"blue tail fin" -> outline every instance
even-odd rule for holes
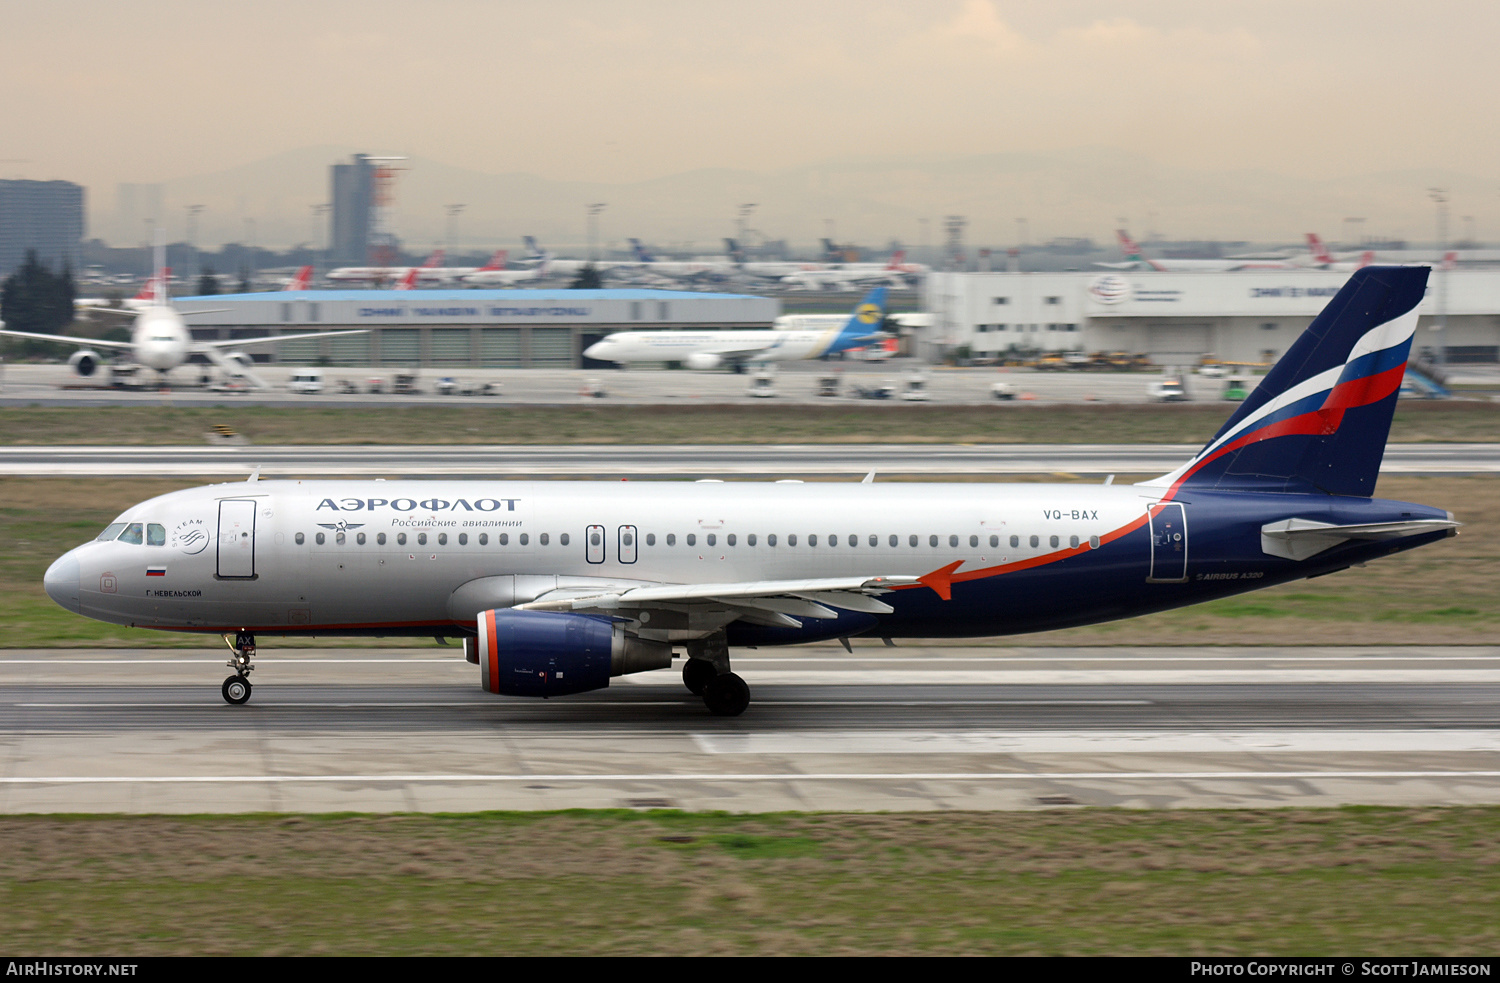
[[[860,347],[879,335],[884,318],[887,288],[883,286],[874,289],[857,305],[844,326],[833,340],[824,354],[831,354],[851,348]]]
[[[1355,273],[1201,452],[1179,470],[1147,484],[1192,487],[1254,488],[1259,490],[1320,491],[1334,495],[1369,496],[1374,489],[1429,273],[1426,267],[1368,267]]]

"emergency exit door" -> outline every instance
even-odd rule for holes
[[[257,502],[253,500],[224,500],[219,503],[217,546],[217,576],[221,578],[236,578],[251,579],[255,577],[255,529]]]

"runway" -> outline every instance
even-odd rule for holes
[[[981,648],[857,646],[852,656],[830,645],[735,652],[735,668],[753,688],[753,706],[740,718],[713,718],[670,670],[619,678],[607,690],[548,701],[495,698],[479,690],[478,673],[454,648],[277,650],[269,639],[257,660],[252,701],[237,709],[220,701],[223,655],[206,642],[202,656],[102,650],[17,650],[0,654],[0,812],[446,811],[618,807],[733,811],[1019,809],[1075,807],[1254,807],[1500,803],[1500,648]]]
[[[863,475],[873,470],[880,474],[1161,474],[1175,469],[1200,449],[1194,445],[982,444],[861,444],[624,446],[620,445],[268,446],[52,446],[0,446],[0,475],[107,476],[248,476],[258,467],[263,477],[318,475],[449,476],[655,476],[659,477]],[[1381,473],[1439,474],[1500,472],[1500,444],[1425,443],[1388,445]]]

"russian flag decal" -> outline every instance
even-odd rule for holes
[[[146,576],[151,577],[165,577],[167,570],[167,566],[152,566],[146,568]]]

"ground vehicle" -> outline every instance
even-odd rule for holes
[[[324,392],[325,386],[323,371],[318,368],[299,368],[293,370],[288,385],[288,390],[293,393],[304,394],[320,394]]]

